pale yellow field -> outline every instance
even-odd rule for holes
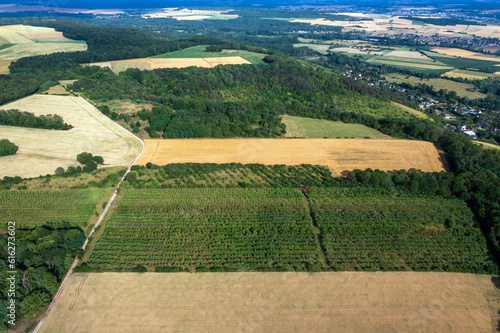
[[[9,74],[9,66],[12,61],[8,60],[0,60],[0,74]]]
[[[37,129],[9,126],[0,126],[0,137],[8,139],[19,147],[17,154],[0,158],[0,177],[9,176],[36,177],[40,175],[53,174],[57,167],[77,166],[76,155],[82,152],[89,152],[103,157],[106,165],[113,166],[129,165],[134,160],[141,150],[141,143],[128,132],[105,116],[101,114],[80,98],[71,96],[41,95],[33,95],[3,106],[0,109],[16,109],[31,112],[37,115],[50,114],[57,114],[63,117],[65,122],[75,127],[67,131]]]
[[[6,26],[0,26],[0,44],[16,44],[0,51],[0,74],[9,74],[8,65],[12,62],[21,58],[25,57],[51,54],[57,52],[70,52],[83,51],[87,50],[87,46],[85,42],[77,43],[69,39],[64,38],[62,32],[58,32],[51,28],[20,25],[10,25]],[[33,39],[44,39],[52,42],[42,43],[38,43]]]
[[[234,162],[246,164],[256,163],[265,164],[280,164],[291,165],[308,164],[325,165],[329,167],[336,177],[345,171],[370,168],[390,171],[395,170],[415,168],[430,172],[445,170],[435,147],[432,143],[421,141],[381,139],[234,139],[145,139],[146,149],[136,164],[144,165],[150,162],[159,165],[164,165],[170,163],[230,163]]]
[[[250,64],[252,63],[239,56],[235,56],[233,57],[222,57],[200,58],[144,58],[123,60],[103,62],[88,64],[87,65],[103,67],[104,68],[110,68],[113,72],[118,73],[130,68],[137,68],[143,70],[150,70],[162,68],[181,68],[193,66],[200,67],[211,68],[218,65],[237,64]]]
[[[497,75],[497,73],[491,74],[489,73],[480,72],[456,69],[442,74],[441,76],[444,77],[449,77],[453,78],[453,77],[470,79],[471,80],[480,80]],[[500,72],[498,72],[499,75],[500,73]]]
[[[384,55],[386,56],[390,56],[408,58],[417,59],[421,59],[432,60],[431,58],[426,56],[419,52],[415,51],[405,51],[395,50]]]
[[[498,56],[492,55],[488,55],[474,52],[460,49],[452,48],[434,47],[430,50],[432,51],[450,56],[460,57],[464,58],[480,60],[495,61],[500,62],[500,57]]]
[[[378,14],[364,14],[363,17],[374,19],[370,21],[346,21],[328,20],[324,18],[310,19],[296,19],[291,22],[308,23],[312,25],[321,25],[338,26],[343,27],[343,31],[365,31],[372,34],[413,34],[429,36],[436,35],[454,37],[463,37],[464,35],[495,38],[500,37],[500,26],[496,25],[452,25],[440,26],[431,24],[417,25],[413,25],[411,20],[404,19],[397,16],[384,15]],[[356,13],[347,13],[344,15],[356,16]]]
[[[186,332],[332,332],[468,332],[494,332],[498,323],[499,295],[494,283],[499,279],[494,276],[451,273],[403,272],[370,272],[268,273],[78,273],[71,276],[60,297],[41,328],[40,333],[70,333]]]
[[[15,60],[19,59],[23,57],[41,55],[45,55],[57,52],[69,52],[84,51],[88,49],[86,43],[21,43],[0,51],[0,60]]]
[[[172,9],[168,8],[163,11],[156,13],[142,15],[143,18],[173,18],[179,20],[193,20],[216,19],[234,19],[239,17],[239,15],[233,14],[225,14],[229,11],[198,10],[193,10],[187,9],[177,10],[177,8]]]

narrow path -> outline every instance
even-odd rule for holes
[[[332,267],[330,267],[326,258],[326,252],[324,246],[323,248],[322,234],[321,230],[318,226],[317,223],[312,207],[310,200],[307,194],[303,192],[302,193],[304,198],[305,204],[308,210],[308,212],[311,218],[312,222],[313,231],[316,237],[317,242],[320,248],[321,255],[322,261],[323,259],[324,266],[326,269],[330,269]]]
[[[89,240],[93,235],[97,227],[101,224],[114,201],[117,195],[119,189],[127,174],[131,171],[131,167],[136,163],[143,153],[145,149],[145,143],[138,137],[126,129],[121,127],[142,143],[142,150],[133,162],[128,166],[127,170],[119,182],[111,198],[108,202],[105,208],[99,217],[96,223],[87,237],[81,249],[84,250],[88,244]],[[68,272],[61,283],[56,293],[53,297],[52,302],[46,310],[39,323],[31,333],[38,333],[49,314],[51,310],[54,306],[61,294],[74,269],[78,263],[78,257],[76,256]],[[107,117],[103,113],[90,103],[84,99],[80,96],[79,96],[84,102],[88,104],[96,110],[105,117]]]

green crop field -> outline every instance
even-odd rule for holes
[[[253,64],[264,64],[263,59],[266,55],[264,54],[252,52],[244,50],[224,50],[221,52],[205,52],[205,50],[208,45],[199,45],[197,46],[191,47],[183,50],[162,54],[152,57],[153,58],[203,58],[226,57],[234,57],[239,56],[247,60]]]
[[[426,55],[446,65],[459,69],[474,69],[479,70],[489,68],[495,68],[499,61],[493,61],[474,59],[462,57],[457,57],[441,54],[436,52],[428,51],[423,51]]]
[[[288,116],[286,115],[282,117],[282,121],[286,126],[286,137],[322,138],[346,138],[390,138],[390,137],[378,131],[361,124],[348,124],[338,121],[332,121],[302,117]]]
[[[495,273],[495,266],[489,256],[485,240],[475,226],[472,213],[463,201],[438,197],[398,195],[367,187],[349,188],[312,188],[306,197],[297,189],[275,188],[257,188],[147,189],[129,189],[116,211],[107,224],[87,263],[89,269],[98,271],[133,270],[141,267],[158,271],[259,271],[294,270],[299,271],[336,270],[395,270],[450,271],[481,273]]]
[[[211,189],[129,190],[113,216],[106,226],[105,232],[97,244],[88,263],[91,269],[104,270],[131,269],[140,266],[158,270],[220,270],[241,271],[264,270],[292,270],[303,271],[323,267],[320,247],[313,230],[312,222],[303,195],[294,189]]]
[[[463,201],[438,197],[420,197],[385,195],[368,193],[364,188],[350,189],[312,189],[310,195],[310,200],[316,223],[322,232],[322,245],[328,265],[335,270],[405,270],[428,271],[440,270],[479,273],[495,271],[495,266],[488,254],[485,240],[475,225],[473,214]]]
[[[8,191],[4,190],[0,191],[0,221],[3,227],[9,221],[15,221],[17,226],[21,228],[31,228],[48,223],[49,225],[67,222],[73,226],[84,227],[106,191],[102,189],[86,189],[84,190],[39,191]]]

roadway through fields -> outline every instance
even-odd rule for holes
[[[119,189],[127,174],[131,171],[131,167],[136,163],[141,156],[145,150],[145,143],[138,137],[126,129],[121,127],[142,143],[142,150],[133,162],[128,166],[127,170],[119,182],[111,198],[108,202],[105,208],[99,217],[96,223],[87,237],[81,249],[84,251],[89,242],[89,240],[94,234],[96,229],[101,223],[109,210],[115,199],[117,195]],[[76,256],[68,272],[61,283],[55,295],[54,295],[51,303],[43,315],[40,321],[33,331],[32,333],[38,333],[44,323],[50,312],[59,298],[67,282],[72,274],[74,269],[78,263],[78,256]],[[90,103],[86,100],[79,96],[81,99],[92,107],[105,117],[106,117],[103,113]]]

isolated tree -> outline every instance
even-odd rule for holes
[[[78,154],[76,158],[78,162],[85,165],[86,164],[93,161],[93,157],[91,153],[85,152]]]
[[[15,155],[18,149],[18,148],[15,144],[6,139],[1,139],[0,142],[0,156]]]

